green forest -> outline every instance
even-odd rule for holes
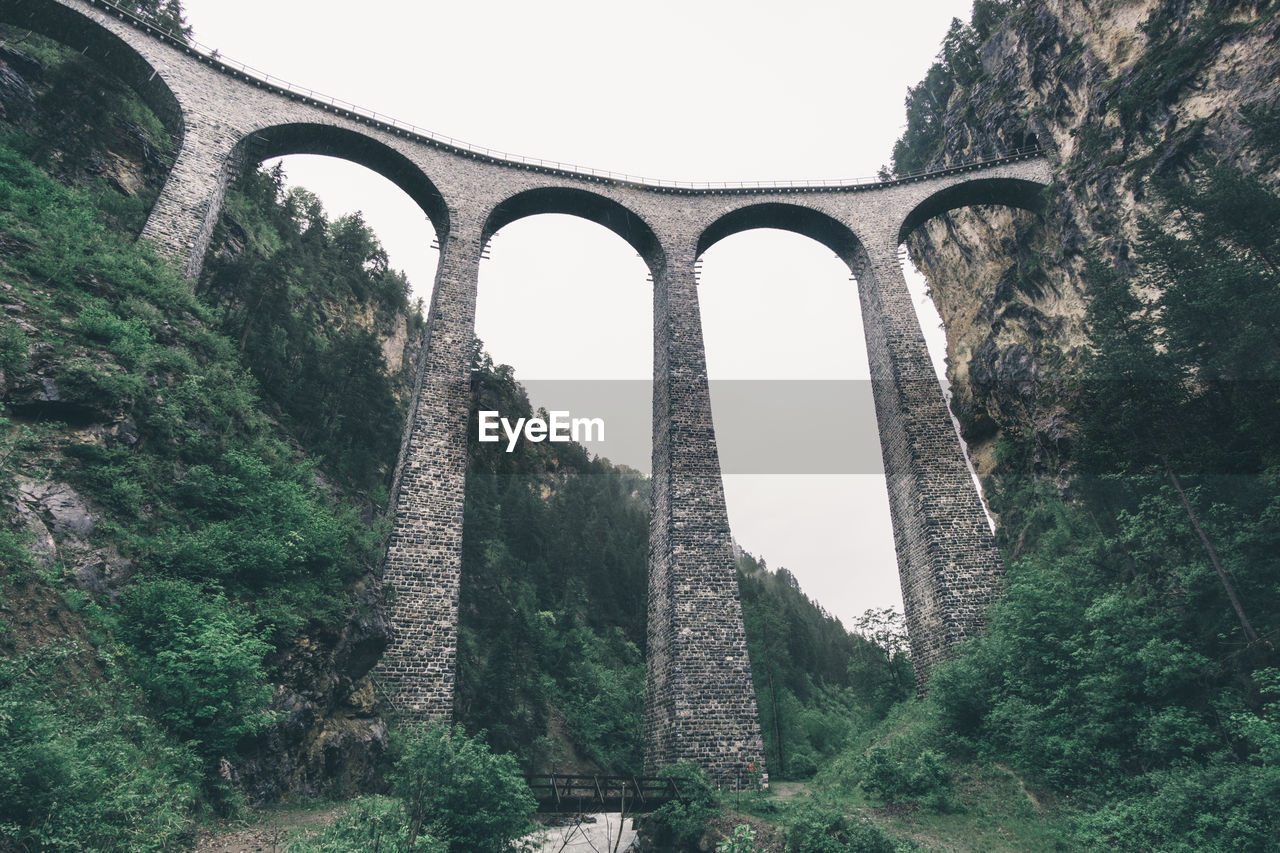
[[[530,826],[532,803],[522,773],[641,773],[650,483],[643,475],[563,443],[468,447],[455,729],[401,726],[371,673],[388,630],[375,592],[386,507],[424,321],[421,307],[360,215],[330,218],[313,193],[288,186],[283,168],[248,171],[231,187],[198,283],[187,282],[164,256],[134,241],[175,157],[175,142],[134,93],[101,67],[46,38],[7,28],[0,32],[0,60],[9,72],[0,122],[0,755],[0,851],[186,850],[216,820],[252,820],[264,804],[346,804],[324,831],[287,842],[293,851],[490,851],[509,848]],[[1239,146],[1255,155],[1232,160],[1208,145],[1163,158],[1150,128],[1152,99],[1170,98],[1218,47],[1273,4],[1219,4],[1191,18],[1167,3],[1153,16],[1145,52],[1058,171],[1085,183],[1110,166],[1139,176],[1144,206],[1129,255],[1086,238],[1073,259],[1088,287],[1085,346],[1036,389],[1035,406],[1067,405],[1070,437],[1047,451],[1031,418],[999,422],[993,469],[983,483],[1008,573],[986,631],[933,671],[927,697],[916,697],[901,614],[868,611],[852,632],[805,595],[790,572],[743,553],[737,573],[772,793],[717,793],[693,767],[670,768],[690,795],[646,820],[646,849],[733,853],[952,850],[1278,851],[1280,843],[1280,493],[1280,191],[1280,108],[1245,107]],[[948,156],[958,121],[979,123],[977,93],[1001,86],[982,50],[1001,29],[1032,32],[1043,23],[1035,4],[978,0],[970,23],[955,21],[935,65],[907,97],[906,132],[892,154],[896,175],[937,166]],[[472,406],[518,417],[534,413],[512,367],[494,363],[477,340],[472,354]],[[136,10],[188,38],[180,3],[144,0]],[[1028,115],[1000,129],[1004,143],[1034,139]],[[1071,186],[1049,188],[1046,210],[1069,207]],[[1032,293],[1047,273],[1022,269]]]

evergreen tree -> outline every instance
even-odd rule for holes
[[[181,0],[118,0],[118,5],[171,36],[189,44],[192,34],[192,29],[187,23],[182,6]]]

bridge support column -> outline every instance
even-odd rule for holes
[[[157,249],[177,262],[186,278],[198,277],[206,251],[221,210],[226,189],[238,172],[242,156],[234,153],[242,135],[239,131],[210,122],[199,124],[191,117],[186,126],[177,159],[145,224],[139,239],[152,241]]]
[[[470,374],[480,248],[478,233],[457,235],[456,231],[441,241],[441,256],[427,322],[426,339],[390,499],[394,514],[382,575],[384,598],[392,625],[392,637],[376,671],[382,683],[389,688],[393,705],[404,717],[416,721],[451,721],[455,686],[458,604],[470,393]]]
[[[666,267],[654,271],[655,359],[652,512],[650,538],[646,712],[646,772],[669,763],[692,760],[721,781],[763,772],[763,749],[746,643],[712,417],[692,254],[667,253]]]
[[[947,656],[956,644],[982,630],[986,615],[1004,568],[932,366],[892,238],[887,237],[866,247],[867,255],[854,260],[870,364],[874,397],[917,690],[923,694],[931,666]]]

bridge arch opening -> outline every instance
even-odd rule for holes
[[[833,251],[846,264],[861,253],[860,243],[851,230],[841,222],[817,210],[799,205],[780,203],[764,203],[742,207],[725,214],[713,222],[698,236],[697,251],[698,257],[724,238],[746,231],[757,229],[771,229],[791,232],[811,239]]]
[[[510,749],[521,737],[549,748],[524,757],[526,772],[547,772],[581,755],[602,773],[639,774],[643,766],[644,657],[649,523],[643,505],[645,485],[635,472],[597,467],[562,444],[521,442],[511,454],[506,441],[479,445],[475,416],[468,427],[473,450],[467,475],[459,601],[460,619],[455,717],[467,728],[486,728],[495,749]],[[520,194],[498,206],[485,224],[476,313],[476,333],[496,363],[512,365],[515,380],[526,386],[533,415],[540,408],[603,421],[605,442],[585,442],[589,452],[639,471],[648,471],[651,454],[653,295],[643,251],[654,257],[657,244],[646,224],[618,204],[588,193],[543,190]],[[476,406],[515,420],[507,394],[492,387],[506,385],[499,368],[486,366],[472,375]],[[595,718],[588,674],[607,671],[629,699],[616,718]],[[601,727],[589,740],[546,706],[562,709],[567,701]],[[553,651],[572,678],[543,684],[536,661]],[[537,482],[530,475],[529,453],[545,458],[555,475]],[[584,597],[600,603],[591,613],[579,608]],[[604,627],[620,624],[620,634]]]
[[[1049,327],[1076,325],[1083,337],[1083,294],[1056,289],[1044,275],[1040,256],[1055,249],[1047,244],[1043,220],[1046,203],[1045,184],[1016,178],[979,178],[956,184],[923,200],[905,217],[897,235],[900,256],[929,350],[941,383],[977,489],[992,466],[994,441],[1002,420],[1024,418],[1035,408],[1042,332]]]
[[[315,155],[347,161],[378,174],[397,187],[417,205],[430,221],[438,239],[443,239],[449,232],[449,211],[442,195],[427,175],[405,155],[378,139],[350,129],[325,124],[302,122],[275,125],[256,130],[240,141],[232,153],[229,178],[240,168],[252,168],[266,161],[290,155]]]
[[[1016,208],[1038,214],[1044,211],[1044,184],[1018,178],[977,178],[960,182],[930,195],[909,212],[902,222],[897,235],[897,243],[902,244],[913,231],[929,219],[959,208],[980,205],[997,205]]]
[[[652,272],[663,264],[662,250],[653,231],[641,217],[617,201],[589,191],[568,187],[547,187],[520,192],[502,201],[490,212],[483,230],[483,239],[486,241],[508,224],[524,218],[541,214],[562,214],[594,222],[615,233],[632,247]]]
[[[698,287],[714,421],[731,530],[738,544],[773,570],[785,568],[806,593],[850,629],[866,609],[890,607],[902,610],[902,597],[858,295],[847,258],[857,250],[856,237],[837,223],[811,211],[793,219],[782,204],[733,214],[735,228],[706,243]],[[765,683],[759,708],[769,770],[784,779],[813,747],[781,692],[797,686]],[[805,234],[806,222],[822,222],[823,231]],[[771,663],[753,658],[757,671]]]
[[[731,527],[740,545],[775,568],[784,566],[798,578],[803,589],[850,627],[863,610],[876,606],[902,606],[857,289],[847,265],[810,239],[771,228],[738,234],[718,244],[704,256],[699,291],[713,412]],[[852,523],[859,536],[845,536]]]
[[[849,626],[866,607],[901,606],[901,601],[860,306],[852,267],[864,253],[859,239],[846,225],[818,210],[794,204],[768,203],[747,206],[725,214],[704,230],[697,244],[701,267],[699,291],[713,404],[732,527],[747,550],[753,550],[748,529],[763,531],[757,555],[790,567],[806,590]],[[875,529],[875,537],[855,541],[832,534],[847,529],[851,519]],[[856,572],[872,565],[874,581],[851,596],[851,585],[864,582]],[[762,420],[770,423],[768,432],[757,430]]]

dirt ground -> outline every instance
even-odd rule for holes
[[[283,810],[266,814],[251,825],[240,822],[218,824],[201,831],[192,853],[283,853],[285,841],[295,829],[310,827],[316,829],[322,828],[335,818],[342,809],[343,805],[331,805],[316,809],[303,809]]]

